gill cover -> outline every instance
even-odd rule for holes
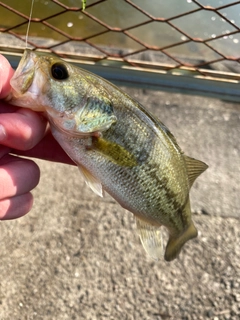
[[[104,131],[110,128],[111,125],[117,121],[116,117],[113,113],[113,109],[112,105],[108,99],[101,100],[96,97],[92,98],[88,98],[83,106],[76,112],[75,117],[76,127],[77,131],[85,133],[90,133],[100,131]]]

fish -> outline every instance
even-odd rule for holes
[[[9,103],[39,112],[43,112],[49,122],[53,136],[78,167],[87,185],[101,198],[105,191],[112,196],[120,205],[135,216],[137,229],[143,247],[149,256],[155,260],[163,258],[168,262],[178,257],[182,248],[187,241],[196,237],[198,232],[192,220],[189,191],[192,185],[197,177],[209,167],[203,162],[190,157],[184,154],[170,130],[156,117],[152,114],[137,101],[108,81],[92,73],[67,62],[52,54],[37,52],[26,49],[11,81],[12,92],[7,99]],[[168,231],[168,240],[164,250],[164,246],[162,234],[164,229]]]

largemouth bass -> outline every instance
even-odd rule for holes
[[[207,168],[206,164],[183,154],[174,137],[165,125],[146,110],[142,105],[109,82],[87,71],[70,64],[53,55],[26,50],[11,81],[12,92],[8,98],[10,103],[37,111],[44,112],[49,121],[53,135],[68,155],[78,166],[88,186],[97,194],[102,196],[105,189],[121,206],[134,214],[138,231],[143,247],[152,258],[157,260],[163,255],[162,226],[167,228],[169,237],[164,256],[165,260],[170,261],[176,258],[185,242],[197,236],[197,231],[192,221],[189,195],[189,191],[195,179]]]

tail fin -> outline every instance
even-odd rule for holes
[[[185,231],[180,235],[176,237],[177,236],[174,236],[170,235],[167,245],[164,257],[166,261],[170,261],[176,258],[179,254],[184,244],[189,240],[193,238],[197,237],[198,232],[194,225],[192,221],[191,222],[191,223]]]

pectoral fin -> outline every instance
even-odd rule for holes
[[[87,185],[91,188],[93,192],[97,194],[98,196],[103,197],[103,191],[101,182],[90,173],[87,169],[82,166],[79,165],[78,167]]]
[[[122,146],[115,143],[111,141],[106,140],[102,138],[96,138],[94,139],[93,140],[93,148],[94,148],[105,155],[104,156],[109,158],[110,160],[118,165],[126,167],[133,167],[137,165],[137,162],[134,156],[127,150]]]
[[[86,102],[83,107],[79,109],[75,116],[76,127],[79,132],[86,133],[90,133],[98,131],[104,131],[110,128],[111,125],[117,121],[117,119],[113,112],[113,108],[109,100],[105,99],[106,100],[101,100],[96,98],[92,99],[88,98]]]
[[[150,257],[155,260],[159,260],[163,255],[163,249],[162,234],[161,230],[158,226],[154,226],[136,217],[136,223],[139,236],[142,244],[145,250]]]

